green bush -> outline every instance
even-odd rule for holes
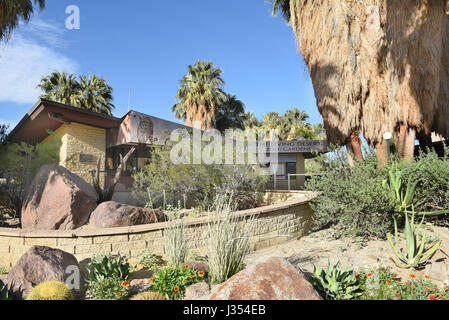
[[[121,279],[119,276],[114,275],[107,278],[100,279],[95,281],[90,281],[88,285],[88,289],[86,293],[87,298],[97,299],[114,300],[127,300],[131,296],[130,289],[130,285],[129,281]]]
[[[420,278],[411,272],[406,280],[402,282],[398,275],[383,267],[378,267],[380,268],[364,270],[358,275],[358,279],[360,287],[364,292],[360,298],[362,300],[447,300],[449,297],[449,291],[446,289],[441,289],[431,280],[427,278]]]
[[[153,280],[153,284],[151,289],[164,295],[169,300],[178,300],[183,298],[185,293],[185,289],[189,286],[196,283],[201,281],[204,276],[204,272],[193,269],[186,265],[184,266],[172,267],[168,267],[161,270]]]
[[[346,160],[346,154],[342,152],[337,152],[334,158],[330,158],[328,163],[321,175],[313,176],[306,184],[306,190],[321,192],[310,204],[315,213],[314,216],[315,230],[335,226],[334,233],[335,237],[345,236],[367,238],[376,237],[385,238],[387,233],[393,229],[393,217],[397,214],[394,200],[391,196],[390,190],[384,185],[388,175],[388,168],[380,169],[376,155],[372,152],[368,153],[364,162],[358,162],[354,168],[350,169]]]
[[[145,268],[153,272],[153,273],[157,273],[164,264],[165,263],[161,256],[150,253],[149,253],[142,255],[139,261],[140,264]]]
[[[67,287],[65,283],[58,281],[51,281],[45,282],[40,284],[33,289],[28,296],[26,300],[42,300],[40,301],[47,300],[74,300],[74,296],[72,291]]]
[[[261,176],[249,165],[174,165],[170,159],[170,148],[156,148],[151,151],[151,162],[142,170],[133,174],[134,184],[134,193],[139,197],[145,197],[147,201],[147,207],[156,207],[177,206],[180,201],[183,208],[187,208],[187,200],[200,210],[208,209],[212,205],[216,194],[225,189],[238,190],[236,198],[239,209],[246,209],[254,207],[261,203],[261,198],[259,194],[267,180],[267,176]]]
[[[129,297],[129,281],[132,279],[133,271],[128,262],[126,257],[119,255],[108,254],[96,256],[92,259],[87,266],[87,297],[97,299],[114,299],[121,300]]]
[[[410,175],[413,175],[414,180],[417,182],[415,193],[417,199],[426,199],[420,206],[415,207],[416,212],[424,212],[449,209],[449,147],[445,146],[445,157],[439,158],[435,151],[430,150],[426,153],[420,152],[419,156],[414,159],[414,161],[403,163],[404,171],[404,181],[406,182]],[[441,216],[443,219],[448,217]]]
[[[1,279],[0,281],[0,300],[8,300],[8,289],[5,285]]]

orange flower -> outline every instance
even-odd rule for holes
[[[394,279],[397,279],[398,277],[397,273],[396,275],[395,273],[393,276]]]
[[[391,280],[386,280],[386,284],[389,284],[387,285],[391,284]]]
[[[427,292],[428,292],[432,291],[428,288],[425,288],[426,293]]]
[[[192,275],[189,276],[191,280],[192,279],[195,277]]]
[[[151,278],[149,279],[150,283],[154,284],[153,283],[155,282],[155,278]]]
[[[371,272],[366,275],[368,278],[373,276],[374,274]]]
[[[198,274],[198,276],[202,278],[203,277],[205,276],[205,272],[203,271],[199,271]]]
[[[399,294],[397,294],[396,297],[398,300],[402,299],[401,295]]]
[[[189,265],[185,265],[185,269],[189,269],[191,267]]]
[[[122,287],[126,288],[130,286],[130,283],[128,281],[124,281],[121,283]]]
[[[413,279],[416,279],[418,277],[414,274],[412,273],[408,275]]]
[[[121,292],[117,292],[116,295],[117,296],[121,296],[122,295]]]
[[[424,278],[429,279],[430,279],[430,276],[426,274],[425,273]]]
[[[437,300],[437,298],[435,294],[431,294],[428,296],[428,300]]]
[[[175,294],[176,293],[180,290],[179,286],[175,286],[174,289]]]
[[[411,287],[412,290],[415,289],[415,285],[412,284]]]
[[[449,301],[449,298],[443,297],[442,296],[439,300],[445,301]]]

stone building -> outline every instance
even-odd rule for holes
[[[128,161],[123,175],[116,189],[115,200],[122,202],[132,203],[131,192],[133,181],[131,177],[132,172],[142,169],[150,160],[150,146],[165,145],[170,132],[177,129],[191,130],[193,128],[134,111],[130,111],[122,118],[104,115],[43,99],[40,99],[9,134],[8,141],[13,142],[24,142],[29,144],[46,143],[50,137],[49,131],[53,132],[61,139],[62,143],[60,150],[60,164],[80,176],[88,182],[92,181],[91,172],[96,169],[97,164],[100,160],[101,180],[103,184],[112,179],[116,169],[120,162],[120,154],[125,155],[132,146],[136,146],[137,150]],[[298,189],[303,185],[305,177],[305,159],[314,157],[319,153],[327,152],[327,145],[325,141],[290,141],[270,142],[270,149],[278,153],[277,172],[271,172],[272,178],[272,188],[279,189]]]

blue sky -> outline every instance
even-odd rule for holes
[[[127,111],[129,89],[132,88],[131,109],[173,121],[174,117],[171,111],[180,80],[186,72],[187,65],[194,64],[196,60],[208,60],[222,68],[227,92],[234,94],[245,103],[246,109],[255,113],[259,118],[269,111],[284,113],[287,109],[295,107],[305,110],[311,115],[310,122],[315,123],[323,121],[317,109],[311,81],[301,56],[297,52],[293,32],[280,17],[270,17],[270,4],[262,0],[176,0],[172,1],[138,0],[125,1],[91,0],[47,0],[46,9],[35,15],[29,24],[20,26],[7,44],[0,46],[0,122],[17,123],[37,100],[40,93],[35,87],[41,78],[55,70],[85,74],[94,73],[103,77],[114,89],[115,116],[122,117]],[[69,30],[65,27],[66,9],[68,5],[77,5],[80,10],[81,24],[79,30]]]

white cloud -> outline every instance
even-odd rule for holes
[[[64,30],[42,20],[36,19],[27,25],[23,25],[19,27],[20,32],[15,33],[11,39],[7,43],[0,46],[0,101],[6,101],[18,103],[35,103],[41,93],[36,87],[42,77],[47,75],[54,71],[76,72],[77,68],[77,63],[57,50],[64,46],[63,36]]]

